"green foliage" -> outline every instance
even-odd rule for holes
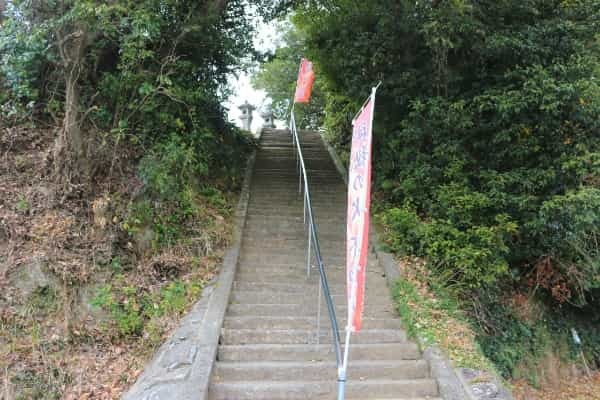
[[[231,214],[232,210],[230,202],[222,191],[213,186],[207,186],[196,188],[190,187],[190,183],[183,180],[177,183],[170,182],[166,183],[170,191],[164,190],[159,186],[148,186],[157,188],[155,192],[150,193],[152,200],[146,199],[135,201],[124,206],[125,210],[119,227],[132,239],[141,238],[149,243],[150,247],[155,250],[161,248],[185,243],[186,239],[200,235],[207,234],[213,226],[215,221],[215,214],[222,218]],[[161,167],[161,164],[150,164],[150,168]],[[195,178],[194,174],[190,178]]]
[[[435,220],[428,224],[423,237],[423,245],[426,255],[439,275],[449,284],[471,290],[495,283],[508,275],[509,268],[506,260],[509,250],[506,244],[507,238],[517,230],[514,223],[509,222],[505,216],[499,216],[496,225],[490,226],[472,226],[464,231],[457,228],[447,221]]]
[[[425,347],[436,344],[441,346],[457,366],[462,367],[488,370],[493,369],[489,361],[475,342],[473,333],[465,321],[465,317],[460,310],[460,305],[457,300],[441,287],[432,282],[436,288],[435,297],[428,293],[423,293],[418,290],[414,280],[402,278],[395,283],[393,294],[397,310],[409,335],[414,338],[418,338]]]
[[[500,306],[494,306],[493,323],[502,328],[494,335],[482,335],[479,339],[485,354],[494,362],[500,373],[506,377],[529,378],[532,383],[536,383],[535,370],[535,362],[550,352],[552,343],[546,324],[540,322],[533,324],[528,324],[518,318],[510,309]],[[521,374],[526,376],[518,376],[517,372]],[[525,367],[531,368],[528,372]],[[565,342],[561,340],[556,342]]]
[[[221,2],[212,0],[200,1],[141,1],[121,0],[102,4],[88,0],[70,0],[63,2],[10,2],[0,35],[0,84],[3,88],[0,103],[3,108],[2,119],[10,116],[12,122],[28,117],[47,121],[50,117],[57,123],[64,121],[67,99],[79,103],[70,105],[84,137],[75,139],[67,135],[66,140],[75,144],[82,139],[95,151],[88,153],[85,146],[66,155],[75,158],[86,157],[87,163],[101,164],[107,160],[97,160],[109,151],[104,147],[116,146],[135,161],[142,160],[140,172],[153,194],[175,198],[186,188],[208,179],[235,187],[239,182],[239,177],[251,140],[229,122],[222,104],[229,93],[227,77],[239,69],[248,56],[253,53],[251,16],[247,11],[248,2],[240,0]],[[110,169],[95,165],[97,172],[114,173],[114,160]],[[263,6],[261,11],[266,13],[271,8]],[[67,91],[67,80],[72,89]]]
[[[385,240],[392,251],[401,254],[426,256],[430,262],[430,268],[434,269],[441,280],[463,292],[490,285],[507,276],[509,269],[506,259],[508,252],[507,241],[516,231],[516,225],[508,220],[507,216],[498,216],[494,226],[470,226],[465,230],[461,230],[449,220],[433,220],[427,223],[421,222],[415,211],[408,207],[387,209],[377,216],[384,229]]]
[[[278,48],[272,56],[261,65],[261,69],[254,75],[252,83],[255,88],[265,90],[272,101],[272,109],[276,118],[285,121],[289,120],[289,113],[292,105],[301,58],[305,56],[307,51],[302,35],[297,30],[289,29],[283,35],[282,39],[285,45]],[[325,105],[323,81],[316,80],[309,104],[297,104],[295,110],[296,122],[299,128],[318,128],[323,122]]]
[[[20,212],[25,213],[29,210],[30,206],[29,203],[25,197],[26,196],[20,195],[18,200],[16,204],[16,209]]]
[[[586,296],[595,290],[600,288],[600,190],[595,188],[584,188],[569,192],[564,195],[554,196],[543,203],[539,211],[537,219],[532,222],[531,227],[539,244],[551,258],[560,275],[564,277],[568,283],[569,289],[574,293],[568,297],[582,304],[587,302]]]
[[[58,310],[58,295],[55,289],[49,286],[44,286],[36,289],[32,292],[27,300],[27,308],[30,309],[32,313],[39,315],[49,314]]]
[[[190,282],[174,281],[154,292],[141,291],[134,287],[125,284],[123,275],[116,275],[113,284],[102,285],[91,304],[108,312],[119,336],[125,337],[130,336],[140,336],[146,328],[152,331],[158,328],[152,321],[165,315],[179,314],[183,313],[192,301],[198,298],[202,289],[202,282],[194,281]]]
[[[361,102],[380,79],[383,83],[378,92],[374,132],[374,185],[384,206],[378,215],[389,247],[397,253],[422,255],[440,280],[458,290],[461,297],[490,296],[484,305],[465,304],[480,325],[485,325],[485,314],[508,315],[494,326],[506,327],[506,337],[494,329],[483,331],[480,338],[505,374],[516,373],[523,352],[536,360],[548,343],[547,334],[564,342],[566,336],[550,327],[537,328],[494,307],[505,299],[494,288],[525,290],[551,307],[571,313],[587,313],[587,319],[598,321],[598,208],[600,180],[600,41],[598,35],[600,1],[487,1],[408,2],[337,0],[295,4],[292,19],[305,54],[315,63],[327,110],[323,123],[328,141],[347,155],[350,139],[350,121]],[[583,319],[575,319],[571,324],[581,328]],[[284,68],[266,64],[265,70]]]
[[[207,165],[199,161],[193,148],[182,141],[180,137],[173,135],[166,142],[157,144],[140,162],[140,174],[149,191],[164,199],[169,199],[180,195],[186,186],[193,182],[193,177],[207,173]]]
[[[569,269],[579,271],[573,278],[570,300],[582,304],[596,286],[594,231],[583,227],[574,246],[564,230],[553,235],[561,244],[547,242],[552,223],[548,218],[569,218],[573,224],[575,216],[548,216],[551,207],[563,207],[556,202],[572,190],[593,190],[598,184],[599,117],[600,113],[598,20],[600,5],[597,0],[570,2],[483,2],[461,1],[427,3],[343,1],[321,2],[317,8],[299,4],[292,19],[308,55],[315,63],[324,88],[327,113],[325,123],[330,141],[344,152],[349,145],[350,117],[378,78],[384,82],[378,93],[374,135],[375,184],[392,209],[408,203],[425,223],[418,223],[408,212],[395,210],[384,215],[392,248],[402,253],[412,251],[429,257],[441,273],[448,273],[449,282],[473,289],[499,279],[524,278],[533,263],[548,255],[563,266],[558,269],[565,279]]]
[[[13,377],[12,382],[15,386],[19,388],[19,392],[14,396],[15,400],[43,399],[52,400],[58,400],[62,398],[62,391],[64,386],[73,382],[73,378],[65,368],[59,368],[55,366],[45,368],[44,374],[36,370],[26,370]]]
[[[377,215],[377,219],[384,229],[384,239],[390,250],[397,254],[406,255],[416,255],[421,254],[421,245],[423,237],[423,224],[418,216],[412,208],[407,206],[402,208],[390,208]]]
[[[0,30],[0,123],[13,124],[33,115],[33,108],[40,95],[45,55],[47,46],[47,27],[43,25],[29,25],[24,22],[13,7],[9,7],[7,12],[8,18],[4,21]]]
[[[546,308],[538,301],[530,299],[519,307],[510,306],[506,300],[498,302],[498,288],[480,294],[477,298],[482,310],[487,310],[485,318],[481,322],[481,330],[478,336],[478,340],[486,356],[494,362],[500,372],[506,377],[524,378],[536,386],[540,381],[544,370],[540,366],[540,362],[549,356],[558,358],[562,361],[580,362],[580,355],[583,351],[588,362],[597,365],[599,360],[600,338],[598,330],[598,316],[592,312],[572,307],[555,309]],[[572,341],[571,328],[575,328],[582,339],[582,347],[578,346]],[[517,312],[519,309],[526,312]]]
[[[137,335],[141,333],[143,326],[143,320],[140,303],[136,297],[136,288],[128,286],[121,286],[115,287],[107,285],[100,288],[92,303],[93,306],[100,307],[110,313],[110,317],[115,323],[119,333],[124,336]]]

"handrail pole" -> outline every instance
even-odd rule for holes
[[[306,226],[306,190],[303,197],[303,221],[305,228]]]
[[[321,279],[319,276],[319,281],[317,286],[318,294],[318,298],[317,319],[317,328],[316,330],[317,334],[317,338],[316,342],[318,346],[320,343],[320,334],[321,314],[321,305],[322,291],[320,285],[321,287]]]
[[[334,305],[331,299],[331,294],[321,256],[319,243],[315,240],[317,234],[316,229],[313,225],[313,231],[314,251],[318,258],[320,278],[324,296],[327,301],[327,306],[332,327],[333,338],[336,354],[337,365],[340,366],[342,362],[341,346],[339,332]],[[312,209],[309,214],[312,215]]]
[[[311,237],[310,232],[312,227],[312,223],[309,222],[308,241],[308,246],[307,263],[307,278],[310,278],[311,272]]]
[[[319,278],[322,294],[325,298],[330,321],[332,329],[333,343],[336,356],[336,364],[338,368],[338,399],[344,400],[345,371],[340,340],[339,330],[335,311],[328,282],[321,255],[320,247],[316,225],[315,225],[306,168],[296,126],[292,108],[290,120],[290,128],[294,138],[301,175],[299,185],[301,190],[303,181],[305,186],[305,204],[309,225],[309,249],[312,244],[319,271]],[[320,325],[320,306],[318,315],[319,321]]]

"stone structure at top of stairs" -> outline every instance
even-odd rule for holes
[[[336,369],[328,317],[324,302],[318,311],[318,273],[313,262],[311,274],[307,277],[306,251],[307,235],[303,221],[302,195],[298,193],[298,174],[289,131],[265,130],[261,138],[252,179],[250,197],[240,256],[234,284],[221,333],[220,343],[209,389],[210,400],[253,400],[336,399]],[[363,330],[352,338],[346,398],[351,399],[430,399],[439,397],[437,382],[430,376],[429,365],[422,357],[415,343],[408,341],[395,312],[383,272],[371,254],[368,266],[364,322]],[[301,141],[307,166],[315,216],[324,261],[341,327],[345,326],[345,278],[344,265],[346,198],[346,188],[318,134],[313,132],[301,132]]]

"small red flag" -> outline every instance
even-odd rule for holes
[[[313,69],[312,62],[308,61],[309,60],[303,58],[301,62],[297,83],[294,101],[296,103],[308,103],[310,99],[313,84],[315,79],[315,75]]]

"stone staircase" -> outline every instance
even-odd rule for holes
[[[209,391],[209,400],[253,400],[336,399],[336,368],[329,321],[324,299],[318,313],[319,279],[314,260],[308,278],[306,258],[307,232],[303,223],[303,202],[298,190],[299,183],[295,157],[289,132],[281,130],[265,130],[262,135],[255,165],[239,263],[222,331]],[[433,399],[439,397],[437,382],[430,377],[429,366],[414,343],[408,341],[396,315],[383,272],[371,255],[368,266],[364,324],[362,332],[352,337],[346,399]],[[313,132],[301,132],[301,141],[309,176],[311,193],[322,253],[341,330],[345,325],[345,238],[346,188],[318,134]]]

